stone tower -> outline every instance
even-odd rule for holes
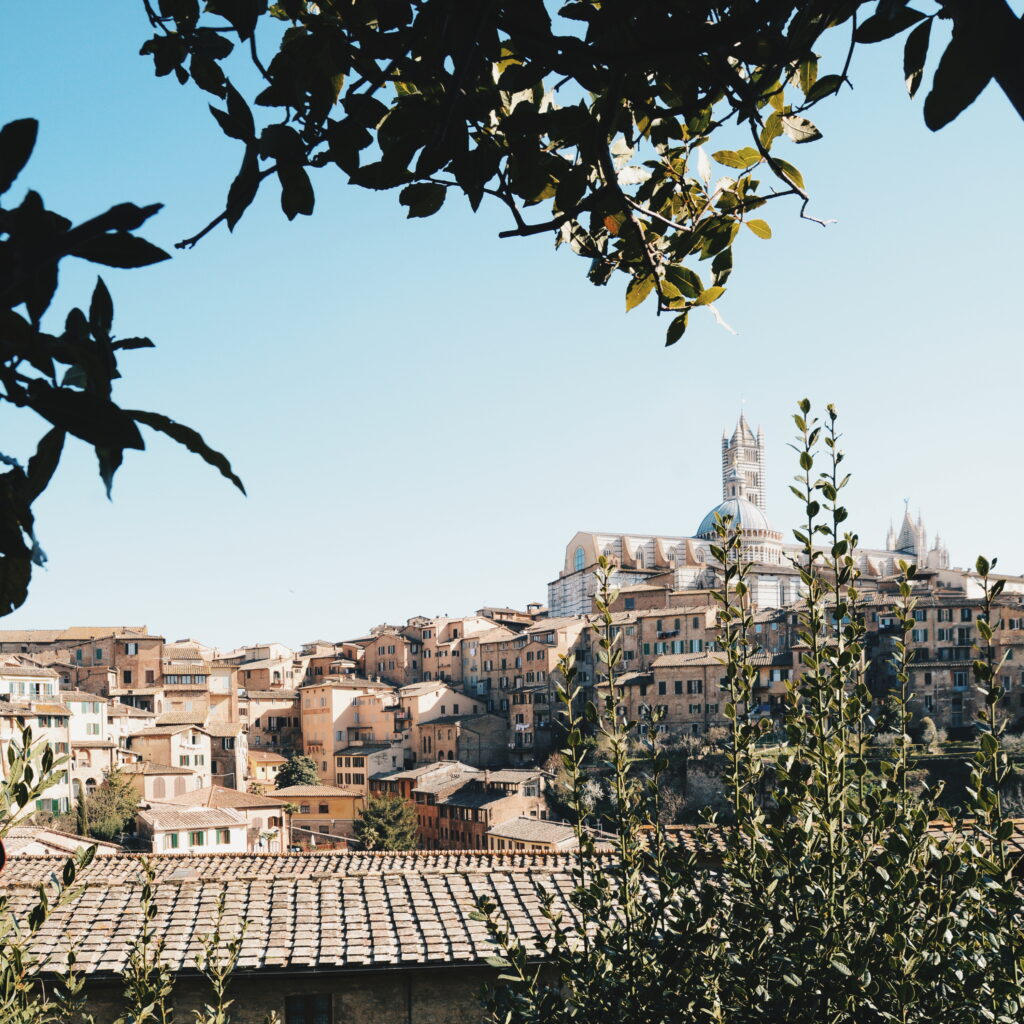
[[[758,427],[756,437],[742,413],[730,440],[723,433],[722,444],[722,499],[743,498],[755,505],[762,513],[766,513],[765,500],[765,444],[763,431]]]

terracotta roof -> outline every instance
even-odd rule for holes
[[[71,712],[69,708],[60,703],[51,703],[41,702],[31,704],[34,713],[38,714],[56,716],[70,716]]]
[[[43,667],[20,665],[0,665],[0,677],[8,676],[25,677],[35,677],[58,678],[59,674],[51,668]]]
[[[105,626],[101,627],[73,627],[55,630],[0,630],[0,643],[54,643],[62,641],[84,641],[128,634],[144,637],[149,637],[147,626]]]
[[[109,703],[108,698],[85,691],[68,689],[67,691],[63,689],[58,691],[57,698],[65,702],[69,701],[76,702],[97,702],[105,704]]]
[[[120,766],[120,770],[128,774],[155,775],[194,775],[193,769],[182,767],[165,765],[155,762],[143,761],[126,763]]]
[[[85,847],[96,846],[98,855],[107,855],[124,852],[124,848],[117,844],[94,839],[54,829],[31,826],[16,826],[11,828],[4,839],[5,852],[12,857],[37,855],[41,853],[68,854]]]
[[[554,912],[572,913],[566,900],[574,885],[567,857],[556,855],[502,855],[455,853],[393,854],[327,853],[306,855],[156,855],[150,858],[158,877],[155,887],[155,934],[167,937],[163,960],[172,971],[192,970],[222,892],[228,909],[225,926],[229,932],[248,921],[237,971],[288,969],[343,971],[421,965],[479,965],[495,953],[484,922],[473,919],[477,899],[487,897],[503,910],[529,953],[538,952],[538,940],[552,928],[542,913],[536,887],[540,882],[554,899]],[[119,975],[143,923],[138,908],[142,874],[137,856],[112,856],[92,863],[81,875],[83,889],[65,906],[57,907],[33,939],[33,951],[53,970],[64,969],[69,942],[76,946],[76,969],[88,975]],[[14,860],[0,878],[15,917],[25,917],[39,898],[31,884],[61,870],[63,858],[37,857]]]
[[[336,796],[361,796],[362,792],[358,790],[327,785],[296,785],[275,790],[276,795],[283,797],[310,797],[323,796],[327,797]]]
[[[115,748],[119,745],[115,741],[109,740],[80,740],[70,739],[70,745],[72,749],[78,748],[89,749],[110,749]]]
[[[222,737],[227,737],[238,736],[244,731],[244,727],[240,722],[208,721],[203,726],[203,730],[211,736]]]
[[[202,726],[206,717],[206,711],[191,712],[187,711],[174,711],[160,714],[156,721],[156,726],[159,727],[177,725],[187,725]]]
[[[108,717],[113,716],[155,718],[154,712],[139,708],[119,702],[112,702],[108,707]]]
[[[174,735],[189,728],[198,728],[188,723],[174,725],[168,724],[158,725],[141,730],[133,734],[133,737],[153,737]]]
[[[488,830],[488,834],[517,841],[549,843],[553,845],[569,842],[575,842],[576,837],[574,828],[567,824],[525,817],[518,817],[494,826]]]
[[[254,794],[219,786],[208,786],[173,797],[164,798],[160,803],[167,804],[221,808],[283,807],[288,801],[267,795]]]
[[[271,763],[283,763],[288,760],[282,755],[275,752],[264,750],[249,748],[247,754],[248,757],[253,760]]]
[[[204,805],[186,806],[161,802],[152,802],[150,808],[137,811],[137,818],[158,831],[171,830],[183,830],[230,827],[245,823],[245,818],[232,809],[224,807],[208,807]]]

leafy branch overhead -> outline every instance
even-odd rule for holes
[[[98,279],[87,311],[74,307],[66,316],[61,334],[49,334],[40,326],[57,289],[60,260],[72,256],[114,268],[140,268],[169,258],[166,252],[133,233],[161,207],[120,204],[79,225],[45,208],[40,194],[29,190],[18,207],[0,208],[0,400],[34,412],[51,425],[25,467],[5,453],[0,458],[7,470],[0,475],[0,616],[24,603],[33,567],[46,562],[34,532],[33,503],[47,487],[59,463],[68,433],[93,447],[108,495],[125,450],[145,448],[139,424],[163,433],[203,458],[244,491],[225,457],[209,447],[198,433],[156,413],[123,409],[113,400],[113,382],[120,377],[118,354],[154,345],[145,337],[118,338],[112,333],[114,310],[110,294],[102,279]],[[0,196],[9,191],[32,153],[37,135],[37,121],[25,119],[8,123],[0,132]]]
[[[759,239],[771,238],[771,227],[759,212],[769,201],[789,196],[806,219],[809,194],[800,170],[780,153],[822,137],[806,113],[849,83],[854,48],[906,33],[904,76],[911,96],[921,86],[934,21],[952,20],[952,40],[942,53],[923,112],[930,128],[943,127],[971,103],[993,76],[1024,117],[1024,65],[1019,59],[1022,25],[1003,0],[931,0],[928,13],[909,7],[906,0],[702,3],[685,0],[570,0],[555,13],[541,0],[481,0],[472,6],[452,0],[288,0],[207,0],[143,0],[155,34],[142,48],[159,74],[193,82],[216,99],[210,108],[223,133],[242,144],[241,164],[221,213],[181,247],[191,246],[223,221],[233,229],[268,178],[276,178],[285,215],[311,214],[316,200],[309,170],[332,165],[364,189],[395,189],[410,218],[438,213],[451,191],[462,193],[475,211],[487,196],[505,207],[511,223],[503,238],[547,233],[588,261],[588,279],[603,286],[617,270],[627,275],[627,310],[653,296],[659,312],[671,313],[667,343],[680,339],[692,310],[707,307],[713,314],[732,271],[734,242],[744,224]],[[824,36],[842,32],[842,64],[820,75],[817,49]],[[236,83],[254,80],[259,84],[247,98]],[[242,64],[233,83],[227,69],[232,59]]]

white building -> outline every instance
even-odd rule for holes
[[[139,836],[151,841],[153,852],[166,854],[245,853],[248,848],[246,819],[234,809],[209,807],[202,804],[187,806],[155,803],[137,812],[136,819]]]
[[[717,542],[716,521],[728,519],[731,527],[743,529],[743,557],[754,565],[748,579],[754,604],[762,608],[787,606],[800,597],[800,578],[793,564],[801,552],[800,544],[785,542],[782,534],[769,522],[765,506],[766,445],[761,429],[755,434],[742,414],[732,435],[722,437],[722,500],[704,516],[693,536],[579,532],[569,542],[558,578],[547,585],[550,616],[589,615],[597,585],[594,573],[598,559],[603,555],[614,561],[613,587],[620,588],[653,582],[676,591],[714,588],[721,583],[721,573],[710,548]],[[899,534],[890,528],[885,549],[857,549],[858,565],[865,576],[876,577],[896,574],[901,558],[938,570],[949,567],[949,555],[939,538],[931,549],[927,545],[927,535],[920,516],[915,524],[907,511]]]

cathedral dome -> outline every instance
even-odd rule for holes
[[[717,537],[715,525],[716,515],[724,519],[727,516],[731,517],[731,528],[740,527],[745,533],[754,531],[773,532],[765,515],[757,506],[744,498],[730,498],[723,501],[709,512],[700,523],[696,536],[703,539],[713,539]]]

